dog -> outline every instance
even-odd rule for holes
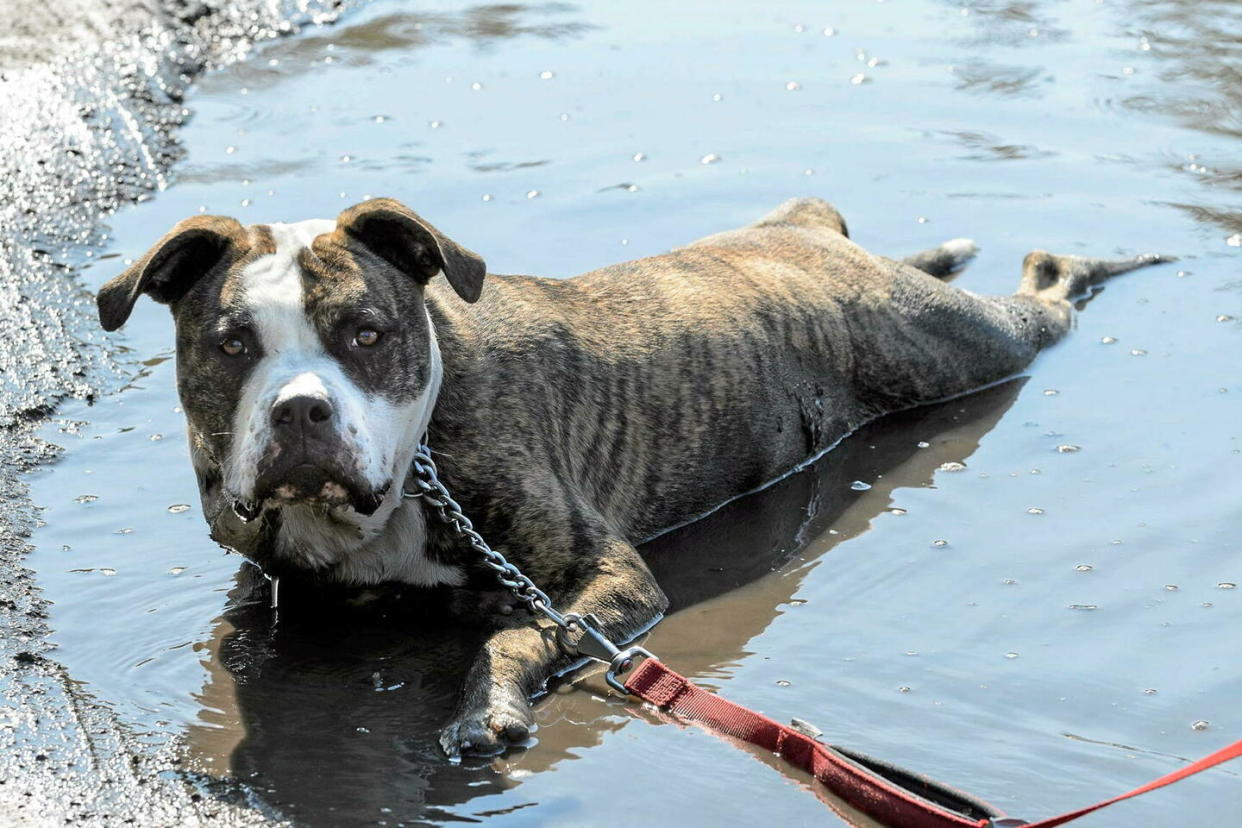
[[[488,274],[483,260],[394,199],[378,198],[355,205],[332,219],[245,227],[233,218],[203,215],[185,219],[97,294],[101,325],[110,332],[124,324],[141,294],[170,306],[175,321],[177,387],[187,420],[191,455],[212,537],[275,575],[296,574],[341,584],[479,588],[491,575],[418,500],[403,497],[419,438],[428,434],[445,483],[484,537],[547,593],[560,611],[594,615],[610,640],[627,641],[658,620],[668,603],[634,546],[781,476],[880,415],[967,393],[1011,377],[1071,329],[1074,304],[1109,276],[1168,259],[1153,254],[1115,262],[1034,251],[1025,258],[1016,294],[983,297],[946,282],[976,251],[962,239],[900,261],[874,255],[852,242],[839,211],[819,198],[792,199],[754,224],[714,235],[668,253],[561,279]],[[467,675],[459,707],[439,738],[447,755],[494,753],[529,739],[532,695],[571,663],[550,627],[523,611],[501,617]]]

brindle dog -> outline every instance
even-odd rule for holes
[[[487,274],[483,261],[394,200],[377,199],[349,208],[334,221],[244,227],[231,218],[202,216],[183,221],[98,296],[101,322],[110,331],[123,324],[141,293],[170,305],[176,322],[178,384],[206,516],[216,539],[275,573],[298,572],[336,583],[480,584],[477,561],[415,501],[400,497],[415,446],[426,430],[446,483],[485,537],[547,592],[561,611],[597,615],[608,638],[625,641],[658,619],[667,602],[634,545],[787,472],[879,415],[975,390],[1017,373],[1071,328],[1072,302],[1109,276],[1163,259],[1149,255],[1118,262],[1030,253],[1016,295],[979,296],[943,282],[974,253],[962,240],[899,262],[869,253],[850,240],[840,213],[821,199],[791,200],[755,224],[706,238],[675,251],[561,280]],[[468,675],[459,709],[441,736],[446,753],[491,752],[526,739],[532,724],[529,698],[569,662],[547,625],[515,612],[490,637]]]

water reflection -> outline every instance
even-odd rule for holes
[[[188,729],[193,763],[242,781],[276,810],[310,824],[369,822],[381,813],[396,821],[444,818],[469,801],[519,785],[520,778],[494,771],[487,760],[453,766],[442,757],[436,743],[437,729],[450,715],[459,686],[483,632],[443,618],[446,595],[421,591],[349,598],[282,589],[280,616],[274,624],[266,584],[253,567],[244,566],[205,657],[211,679],[200,694],[204,722]],[[672,613],[652,637],[652,645],[681,672],[707,679],[747,655],[747,643],[789,606],[814,562],[837,544],[867,530],[874,516],[889,511],[894,488],[927,486],[942,463],[966,460],[1013,402],[1024,382],[1019,379],[963,399],[891,416],[858,432],[813,464],[762,491],[730,503],[704,519],[654,539],[641,549],[672,601]],[[586,692],[553,694],[541,704],[539,748],[524,757],[523,770],[542,773],[596,745],[629,720],[620,701],[599,705],[604,685],[589,671],[568,681]],[[750,584],[747,601],[731,603],[730,623],[705,626],[676,613]],[[850,487],[857,480],[872,482],[864,492]],[[780,764],[755,753],[756,757],[784,771]]]

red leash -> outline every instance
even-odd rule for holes
[[[1029,828],[1053,828],[1115,803],[1170,784],[1242,755],[1242,739],[1203,759],[1121,795],[1075,811],[1033,823],[1009,817],[984,802],[935,781],[850,750],[824,744],[799,731],[705,691],[651,657],[642,663],[624,683],[625,690],[665,711],[778,754],[789,763],[814,775],[828,790],[863,813],[894,828],[996,828],[1025,825]]]

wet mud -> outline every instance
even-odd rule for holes
[[[0,45],[0,229],[0,438],[0,763],[0,823],[25,825],[145,821],[149,824],[186,824],[208,819],[235,822],[268,821],[261,811],[204,796],[177,771],[173,755],[155,751],[57,664],[46,637],[47,603],[24,562],[37,520],[21,474],[57,458],[59,448],[36,437],[37,429],[65,398],[87,402],[122,386],[130,373],[128,354],[100,337],[90,294],[80,276],[94,264],[115,259],[104,218],[122,207],[150,199],[167,187],[169,167],[184,154],[177,133],[191,113],[182,102],[193,79],[204,71],[244,58],[256,42],[295,32],[301,25],[330,22],[340,11],[336,2],[112,2],[108,0],[70,0],[53,4],[21,0],[7,5]]]

